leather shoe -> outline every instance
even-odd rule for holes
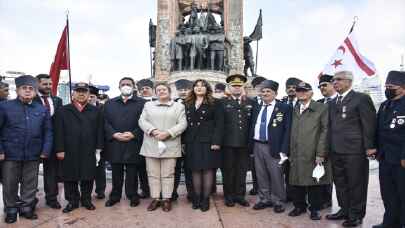
[[[285,210],[284,206],[280,204],[276,205],[275,205],[273,210],[274,210],[275,213],[283,213]]]
[[[17,213],[7,213],[5,219],[5,223],[9,224],[14,223],[17,221]]]
[[[273,204],[271,203],[267,203],[260,202],[256,203],[253,207],[254,210],[261,210],[269,207],[273,207]]]
[[[172,207],[171,205],[171,201],[169,200],[163,200],[162,205],[162,209],[164,212],[168,212],[171,211]]]
[[[319,211],[311,211],[310,215],[310,219],[313,220],[321,220],[322,217],[321,216]]]
[[[81,203],[82,207],[86,208],[88,210],[94,210],[97,208],[90,202],[92,201],[86,200],[88,201],[84,201]]]
[[[49,202],[46,202],[46,206],[47,204],[50,208],[55,209],[61,209],[61,206],[59,202],[57,201],[53,201]]]
[[[196,209],[200,208],[201,203],[200,198],[200,196],[194,196],[192,200],[192,209]]]
[[[343,227],[354,227],[358,226],[362,224],[362,220],[360,219],[351,219],[344,221],[342,224]]]
[[[149,205],[147,209],[147,211],[153,211],[157,209],[160,205],[161,204],[159,200],[155,199],[149,204]]]
[[[106,201],[105,206],[106,207],[111,207],[118,203],[119,202],[121,201],[117,200],[114,200],[110,199]]]
[[[105,198],[105,194],[103,193],[97,193],[96,198],[99,199],[104,199]]]
[[[66,207],[64,208],[62,212],[64,213],[68,213],[78,208],[78,204],[68,203]]]
[[[136,207],[140,204],[140,200],[138,198],[134,198],[130,200],[130,207]]]
[[[249,202],[244,198],[242,197],[238,197],[234,199],[235,203],[237,203],[242,206],[244,207],[248,207],[250,206]]]
[[[385,228],[385,227],[382,222],[381,224],[373,225],[372,228]]]
[[[306,209],[300,208],[296,208],[298,207],[294,208],[290,213],[289,211],[288,216],[295,217],[302,215],[300,214],[306,213]]]
[[[225,205],[228,207],[234,207],[235,205],[235,204],[234,200],[230,197],[225,197]]]
[[[208,198],[206,198],[201,201],[200,210],[203,212],[205,212],[209,210],[210,206],[210,199]]]
[[[38,219],[38,216],[32,211],[29,211],[25,212],[19,213],[21,214],[19,215],[25,218],[30,220],[34,220]]]
[[[347,219],[347,216],[342,209],[337,212],[338,213],[330,214],[326,215],[326,219],[329,220],[340,220]]]

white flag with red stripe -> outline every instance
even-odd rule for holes
[[[378,104],[382,102],[383,97],[380,79],[377,73],[374,63],[369,60],[361,54],[355,36],[354,32],[351,32],[340,46],[339,46],[334,54],[324,68],[321,74],[333,75],[337,72],[342,71],[352,71],[354,79],[353,82],[353,88],[358,91],[368,93],[373,99],[374,103],[378,105]]]

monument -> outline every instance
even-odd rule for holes
[[[154,58],[153,69],[155,81],[166,81],[172,85],[179,79],[183,79],[194,80],[199,78],[203,78],[213,84],[220,82],[225,82],[225,78],[230,74],[238,73],[243,75],[244,69],[243,9],[243,0],[158,0],[158,9],[154,53]]]

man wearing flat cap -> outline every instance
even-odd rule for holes
[[[175,178],[173,191],[172,196],[172,200],[177,200],[179,196],[177,190],[180,183],[181,174],[182,170],[183,169],[185,180],[186,187],[187,191],[187,199],[191,202],[193,194],[192,180],[192,176],[191,171],[187,166],[185,162],[184,156],[177,158],[175,170]],[[174,100],[177,102],[184,103],[184,101],[190,92],[192,88],[193,82],[190,81],[186,79],[180,79],[175,82],[175,86],[177,94],[178,97]],[[185,147],[182,147],[182,153],[184,154],[183,148]]]
[[[281,159],[288,156],[291,124],[291,107],[276,100],[279,84],[272,80],[265,80],[259,86],[262,102],[260,105],[256,103],[252,112],[251,127],[249,136],[250,140],[250,149],[254,152],[256,174],[258,183],[258,195],[257,202],[252,209],[259,210],[274,206],[275,213],[281,213],[285,211],[283,203],[286,199],[285,181],[282,168],[280,164],[283,162]]]
[[[296,92],[296,88],[300,82],[302,82],[303,81],[299,79],[294,77],[291,77],[286,80],[285,90],[287,94],[287,96],[282,99],[283,103],[286,103],[292,107],[293,107],[296,105],[297,101]]]
[[[225,198],[225,206],[232,207],[237,203],[247,208],[249,205],[245,198],[246,190],[246,175],[248,167],[249,156],[248,151],[248,136],[250,127],[250,123],[254,101],[242,95],[243,93],[243,87],[248,79],[243,75],[236,74],[227,77],[226,81],[228,85],[230,96],[221,100],[224,110],[224,119],[225,123],[224,132],[226,132],[223,138],[223,165],[222,169],[224,194]]]
[[[4,161],[2,169],[3,173],[3,197],[6,215],[5,220],[6,223],[14,223],[17,219],[17,212],[22,217],[33,220],[38,218],[34,212],[35,206],[35,197],[38,185],[38,170],[40,159],[46,159],[51,155],[52,147],[52,136],[53,138],[51,118],[47,109],[37,102],[33,102],[38,87],[37,80],[32,76],[26,74],[15,79],[17,91],[17,98],[12,100],[0,103],[0,160]],[[16,202],[18,192],[20,192],[22,204],[18,210]]]
[[[378,112],[377,139],[377,156],[380,162],[379,166],[380,186],[382,199],[384,203],[385,211],[382,224],[373,226],[373,228],[385,228],[392,227],[405,228],[405,139],[405,72],[391,71],[388,75],[385,85],[385,93],[387,100],[382,103]]]
[[[74,87],[72,98],[72,103],[62,107],[56,112],[55,117],[54,133],[55,137],[55,148],[57,159],[62,160],[62,176],[64,183],[65,198],[68,202],[67,206],[63,209],[63,213],[68,213],[79,207],[79,200],[82,206],[89,210],[94,210],[95,208],[91,201],[91,195],[96,172],[97,158],[103,147],[104,136],[103,133],[103,120],[101,111],[96,107],[89,104],[89,85],[86,83],[77,83]]]
[[[138,89],[140,97],[148,101],[151,101],[155,99],[153,90],[154,84],[150,79],[142,79],[136,83],[136,85]]]
[[[298,100],[296,96],[296,88],[298,84],[302,82],[299,78],[291,77],[286,80],[285,89],[287,96],[282,99],[282,102],[289,105],[292,109],[297,105],[298,105]],[[289,177],[289,171],[290,167],[289,160],[286,160],[284,164],[284,169],[286,186],[287,198],[287,202],[291,201],[292,199],[292,194],[290,190]]]
[[[307,207],[310,211],[310,219],[317,220],[321,219],[320,211],[323,200],[322,196],[324,185],[331,185],[331,170],[330,161],[327,157],[328,153],[328,141],[327,137],[328,131],[328,105],[313,101],[312,99],[313,95],[312,85],[302,82],[297,85],[296,91],[299,104],[294,108],[292,116],[292,129],[290,143],[290,154],[289,158],[290,162],[289,182],[291,186],[292,197],[294,209],[287,215],[295,217],[307,212]],[[324,167],[325,175],[318,179],[312,178],[313,170],[318,165]]]
[[[370,97],[366,94],[357,92],[352,89],[353,73],[349,71],[340,71],[335,74],[333,78],[333,85],[339,96],[330,102],[329,106],[330,134],[330,157],[332,164],[333,176],[338,202],[340,209],[337,213],[327,215],[326,218],[330,220],[345,220],[342,225],[345,227],[355,227],[361,224],[366,212],[368,182],[369,170],[369,162],[367,157],[375,156],[376,152],[375,138],[376,128],[376,111],[373,103]]]
[[[332,82],[333,76],[331,75],[324,74],[320,76],[318,88],[324,98],[317,100],[317,102],[325,104],[327,104],[335,98],[337,97],[337,94],[333,86]],[[322,202],[321,209],[325,209],[330,207],[332,206],[332,202],[333,184],[329,184],[331,185],[323,185],[322,188]]]
[[[218,99],[222,99],[225,95],[226,85],[222,83],[217,83],[214,88],[214,92],[213,96]]]

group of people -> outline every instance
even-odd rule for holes
[[[313,100],[314,91],[311,85],[296,78],[289,78],[286,83],[287,96],[281,100],[276,99],[280,83],[263,77],[255,77],[251,83],[258,96],[249,96],[244,88],[248,78],[238,74],[227,76],[226,84],[218,84],[213,88],[204,78],[193,81],[182,79],[175,83],[177,93],[166,83],[142,79],[136,83],[131,77],[124,77],[119,82],[120,95],[107,101],[104,96],[97,102],[97,91],[86,83],[75,83],[71,103],[63,106],[60,98],[51,95],[52,82],[48,75],[39,75],[35,78],[27,75],[16,78],[17,99],[0,102],[0,159],[2,163],[3,198],[7,223],[14,223],[19,215],[28,219],[38,219],[35,212],[39,162],[44,161],[44,187],[47,205],[56,209],[62,208],[57,199],[59,181],[64,183],[65,198],[68,202],[62,212],[68,213],[81,206],[94,211],[91,194],[95,180],[97,198],[104,199],[105,189],[105,160],[112,166],[112,190],[104,206],[111,207],[121,200],[123,184],[131,207],[139,206],[140,198],[153,198],[146,210],[153,211],[160,207],[167,212],[172,209],[172,201],[177,200],[180,175],[184,172],[188,198],[193,209],[209,211],[211,194],[216,191],[216,172],[221,169],[225,206],[251,206],[246,199],[246,176],[248,169],[252,171],[254,188],[249,192],[257,195],[254,211],[272,207],[275,213],[284,213],[286,202],[292,201],[294,209],[287,214],[296,217],[310,211],[310,220],[321,220],[320,210],[332,206],[332,182],[335,186],[340,211],[326,216],[327,220],[344,220],[343,227],[355,227],[361,224],[366,212],[369,166],[369,159],[379,159],[381,193],[385,209],[383,222],[375,228],[405,228],[405,140],[405,72],[390,71],[385,84],[387,101],[382,104],[377,113],[370,96],[352,90],[353,74],[349,71],[342,71],[332,75],[321,75],[318,87],[325,99]],[[138,193],[138,178],[142,192]]]

